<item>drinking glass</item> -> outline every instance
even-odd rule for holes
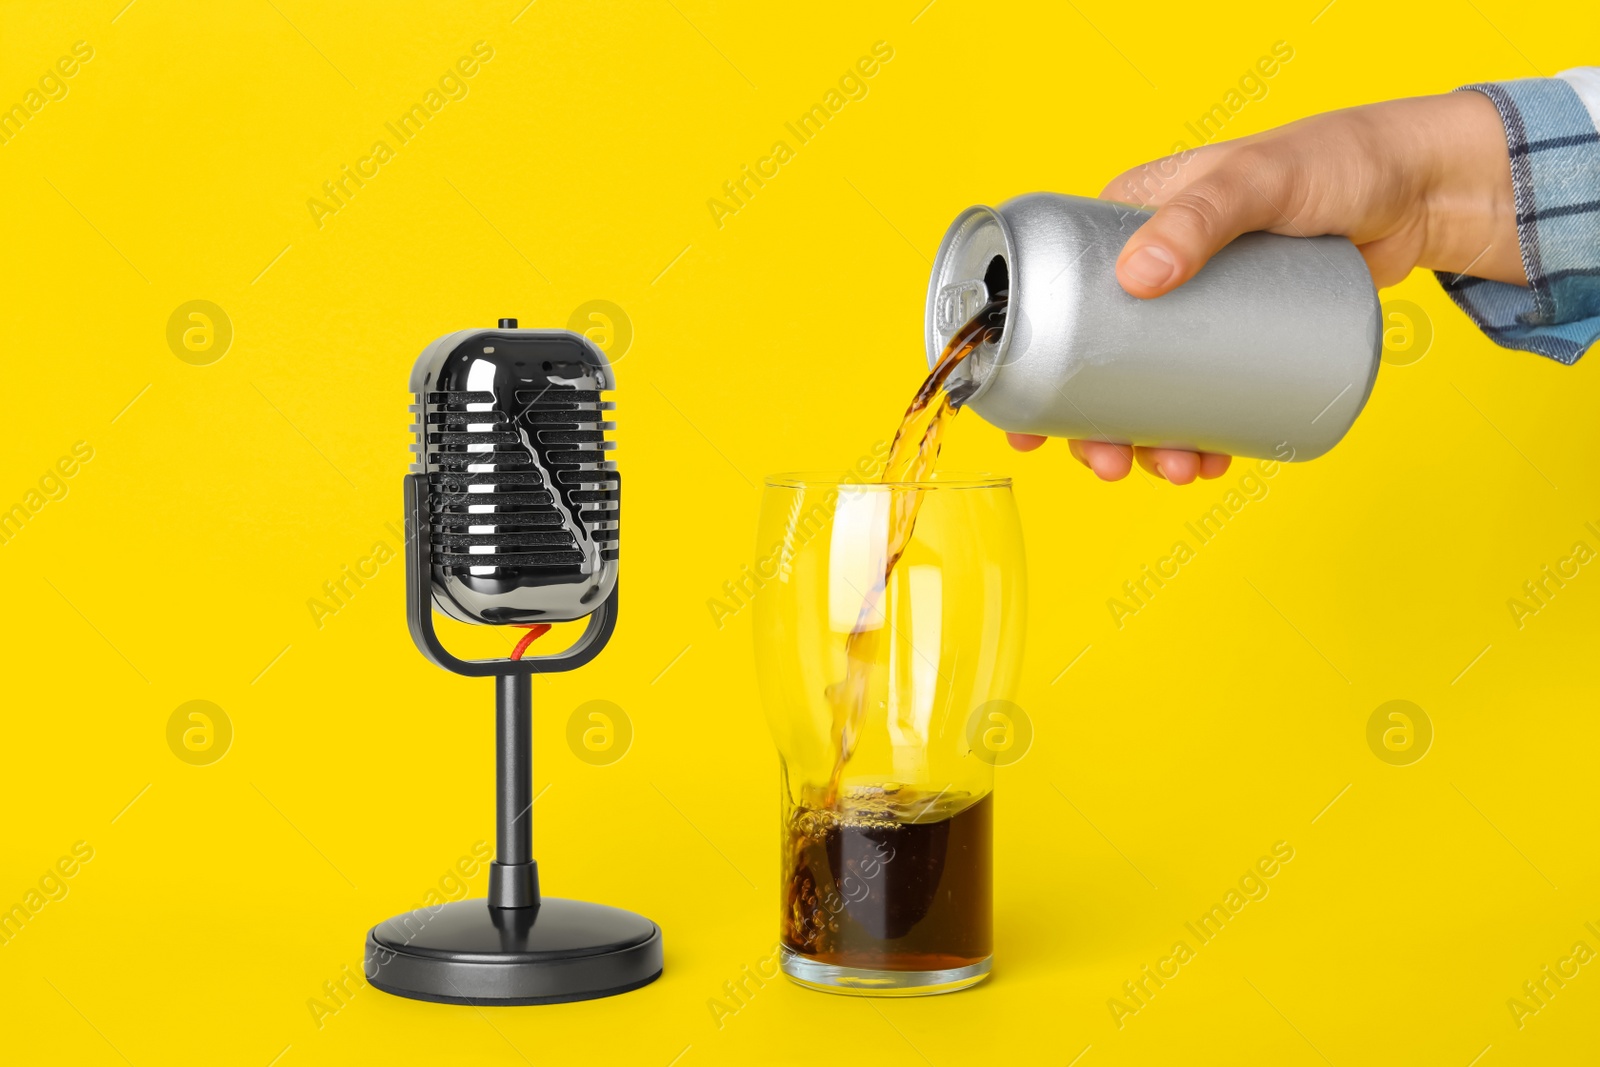
[[[802,473],[768,478],[759,525],[755,614],[758,673],[770,728],[781,758],[781,963],[788,977],[813,989],[869,995],[917,995],[962,989],[986,978],[991,966],[993,760],[981,737],[994,704],[1010,698],[1020,665],[1025,621],[1024,556],[1018,516],[1007,477],[942,474],[925,481],[878,483]]]

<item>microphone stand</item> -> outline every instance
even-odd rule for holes
[[[487,1006],[553,1003],[592,999],[629,991],[654,981],[663,971],[660,927],[643,916],[603,905],[541,896],[537,866],[532,853],[532,676],[567,671],[587,664],[602,650],[614,630],[618,607],[617,589],[592,613],[580,639],[561,653],[512,659],[462,660],[445,649],[434,631],[431,603],[431,541],[426,473],[405,476],[408,625],[414,641],[427,660],[458,675],[496,678],[496,857],[490,866],[488,896],[416,909],[375,926],[366,939],[365,974],[371,985],[393,994],[426,1001]]]
[[[488,900],[491,907],[504,908],[538,907],[539,897],[537,870],[532,854],[532,732],[531,675],[501,675],[496,680],[496,803],[497,815],[496,858],[491,867]]]

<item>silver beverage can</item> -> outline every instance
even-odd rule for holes
[[[948,229],[934,263],[926,307],[926,345],[930,368],[954,332],[999,291],[1008,291],[1006,323],[998,342],[983,345],[958,372],[970,407],[988,422],[1007,431],[1287,460],[1311,460],[1332,448],[1349,429],[1370,395],[1382,351],[1381,309],[1373,280],[1358,250],[1343,236],[1295,237],[1258,233],[1242,235],[1215,255],[1194,278],[1165,296],[1140,300],[1122,290],[1113,269],[1126,240],[1153,212],[1116,202],[1037,192],[963,212]]]

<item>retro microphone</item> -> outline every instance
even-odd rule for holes
[[[581,668],[605,647],[617,619],[619,475],[608,457],[613,374],[605,354],[584,337],[564,330],[518,330],[516,319],[501,319],[497,330],[462,330],[440,337],[424,350],[412,371],[417,459],[405,479],[408,623],[415,643],[428,660],[459,675],[496,678],[496,856],[490,867],[488,897],[419,908],[374,926],[366,941],[365,972],[371,984],[392,994],[434,1002],[480,1005],[538,1004],[593,999],[637,989],[659,977],[663,964],[661,931],[649,918],[602,905],[541,896],[532,847],[531,687],[533,675]],[[506,659],[461,660],[446,650],[434,631],[433,610],[469,624],[530,626],[529,634]],[[541,657],[522,652],[546,624],[588,618],[582,636],[565,651]]]

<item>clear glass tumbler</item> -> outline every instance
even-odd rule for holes
[[[754,598],[758,672],[781,769],[781,954],[783,971],[801,985],[834,992],[876,995],[914,995],[952,991],[980,982],[990,971],[992,951],[992,765],[977,734],[989,702],[1011,698],[1021,659],[1025,621],[1024,553],[1009,478],[944,474],[921,482],[865,483],[825,475],[785,474],[767,479],[758,538],[757,572],[764,583]]]

